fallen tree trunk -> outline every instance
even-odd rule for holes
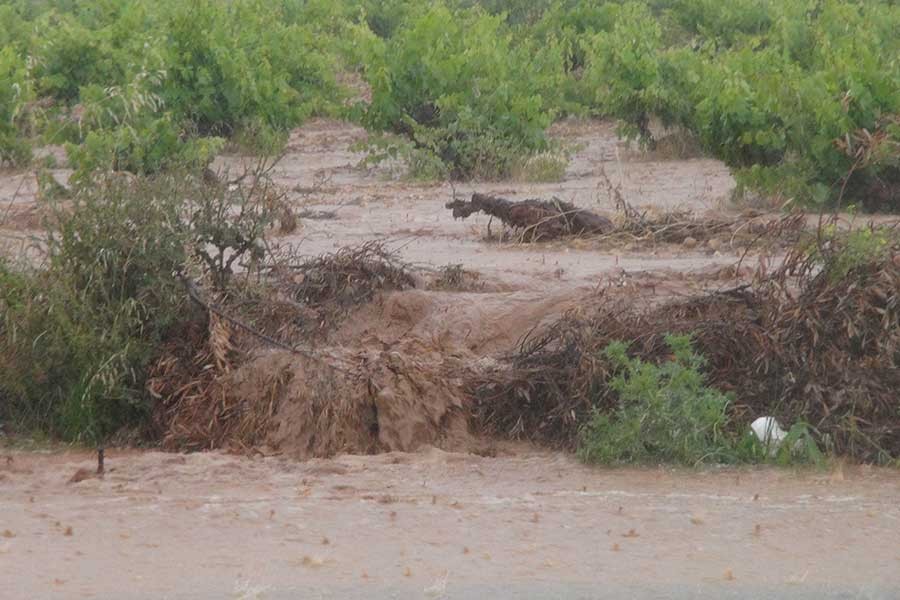
[[[610,233],[615,227],[608,218],[555,198],[548,201],[533,199],[514,201],[478,193],[474,193],[470,201],[455,200],[446,204],[446,208],[451,209],[454,219],[464,219],[476,212],[481,212],[497,218],[510,227],[521,230],[523,241],[535,241],[552,239],[572,235]]]

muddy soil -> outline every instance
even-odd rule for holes
[[[900,588],[900,506],[900,473],[848,466],[825,472],[762,470],[687,471],[586,468],[570,457],[519,446],[504,446],[496,458],[426,449],[414,454],[394,453],[299,462],[281,457],[252,458],[213,453],[185,455],[133,451],[108,453],[106,477],[67,483],[79,469],[93,469],[93,456],[82,452],[43,454],[14,452],[0,466],[0,588],[5,598],[600,598],[612,597],[697,598],[895,597]]]
[[[15,598],[334,598],[831,597],[844,592],[884,598],[900,595],[900,513],[896,501],[900,488],[898,472],[856,468],[816,474],[765,470],[689,472],[586,469],[568,456],[500,443],[486,457],[422,447],[418,452],[296,461],[297,455],[249,458],[215,453],[184,455],[134,451],[111,453],[105,478],[66,483],[79,468],[90,468],[91,458],[84,453],[13,453],[0,464],[0,588]],[[434,347],[451,346],[485,361],[504,354],[532,327],[589,304],[597,287],[609,286],[647,302],[733,285],[744,275],[729,269],[743,249],[674,246],[594,248],[580,240],[535,244],[485,241],[488,217],[454,221],[445,202],[478,191],[515,199],[556,196],[579,207],[608,213],[614,210],[609,181],[636,207],[728,212],[733,181],[724,165],[711,159],[672,160],[639,154],[616,138],[612,124],[572,121],[555,127],[553,133],[576,149],[563,182],[418,185],[392,179],[388,168],[360,169],[362,154],[351,149],[366,133],[347,124],[318,119],[293,134],[287,154],[273,172],[301,219],[297,232],[276,239],[311,256],[371,240],[381,240],[417,268],[423,284],[414,290],[386,294],[352,314],[326,341],[330,346],[354,350],[418,341]],[[40,221],[33,175],[3,172],[0,176],[0,242],[8,250],[26,243]],[[457,263],[478,274],[463,290],[427,289],[440,267]],[[248,159],[231,155],[217,160],[218,169],[237,171]],[[52,174],[62,182],[69,172],[58,168]]]

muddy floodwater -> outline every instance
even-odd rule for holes
[[[212,453],[185,455],[132,451],[109,453],[106,478],[67,483],[79,469],[94,467],[94,457],[82,451],[50,454],[12,453],[0,471],[0,584],[6,598],[401,598],[810,597],[895,598],[900,586],[900,472],[854,467],[807,472],[768,469],[691,471],[586,468],[568,456],[511,445],[492,458],[427,449],[417,452],[295,461],[277,457],[251,458]]]
[[[0,598],[312,598],[899,598],[900,590],[900,471],[840,465],[821,470],[729,469],[688,470],[587,468],[569,455],[493,440],[489,452],[459,452],[425,446],[414,452],[304,460],[285,451],[241,456],[218,452],[178,454],[136,450],[109,450],[104,478],[90,476],[96,459],[87,451],[0,451]],[[641,154],[616,138],[612,124],[574,121],[554,127],[554,134],[574,150],[564,181],[557,183],[413,184],[392,179],[389,167],[359,168],[363,155],[352,148],[366,133],[350,125],[319,119],[296,131],[272,174],[300,219],[297,231],[274,239],[311,256],[378,239],[424,274],[458,263],[478,276],[466,291],[411,290],[386,295],[352,315],[328,340],[336,348],[406,340],[449,341],[480,359],[501,356],[533,327],[583,305],[596,288],[618,282],[644,296],[670,297],[736,284],[722,269],[743,257],[751,267],[768,256],[725,245],[623,245],[601,250],[581,240],[536,244],[486,241],[487,216],[455,221],[444,203],[479,191],[516,199],[553,196],[607,215],[615,209],[613,187],[638,209],[736,213],[729,200],[734,183],[724,164],[705,158],[678,159]],[[6,252],[27,248],[41,221],[33,173],[0,172],[0,243]],[[216,169],[236,171],[253,159],[231,155],[217,160]],[[69,175],[62,156],[53,174],[62,181]]]

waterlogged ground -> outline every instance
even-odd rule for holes
[[[0,452],[0,597],[7,598],[723,598],[900,598],[900,472],[852,467],[800,473],[774,470],[692,471],[587,469],[566,455],[510,445],[491,458],[437,451],[299,462],[284,457],[252,458],[213,453],[186,456],[139,451],[110,451],[107,476],[68,483],[79,468],[92,468],[93,458],[85,452]],[[443,204],[478,189],[516,199],[553,196],[605,213],[614,209],[613,186],[635,207],[728,212],[733,179],[718,161],[640,155],[618,140],[611,124],[575,122],[555,127],[555,134],[575,149],[564,182],[549,184],[511,182],[471,185],[421,185],[391,180],[388,168],[358,169],[362,155],[351,148],[366,134],[353,126],[323,120],[312,123],[292,135],[289,152],[272,172],[301,218],[297,232],[274,239],[311,255],[377,239],[425,271],[459,263],[480,274],[479,286],[464,293],[407,292],[366,310],[336,336],[345,345],[373,335],[387,341],[403,336],[471,338],[468,349],[486,356],[504,353],[530,328],[578,305],[596,287],[621,282],[623,293],[668,296],[736,284],[718,273],[743,253],[743,248],[622,245],[601,251],[582,240],[532,246],[484,241],[488,218],[454,221]],[[41,221],[32,174],[0,172],[0,242],[7,252],[28,247]],[[253,160],[233,156],[220,159],[215,167],[235,173]],[[69,173],[62,167],[52,173],[63,182]]]
[[[723,598],[896,598],[900,588],[900,472],[854,467],[800,473],[774,470],[675,471],[658,469],[588,469],[567,456],[511,446],[492,458],[432,451],[297,462],[278,457],[250,458],[214,453],[183,455],[133,451],[109,453],[105,478],[66,483],[80,468],[93,469],[94,457],[84,452],[41,454],[13,452],[0,468],[0,585],[4,598]]]
[[[458,262],[492,279],[520,286],[541,284],[549,275],[558,280],[596,282],[599,275],[612,269],[639,270],[665,268],[688,270],[706,265],[732,263],[734,257],[714,256],[700,248],[692,253],[670,248],[649,252],[633,252],[623,247],[615,252],[597,253],[578,243],[533,247],[515,243],[483,243],[489,219],[479,214],[457,222],[443,205],[454,197],[468,198],[474,190],[516,199],[555,196],[584,208],[605,212],[614,210],[614,200],[607,187],[618,187],[628,201],[638,207],[685,208],[701,211],[722,209],[735,184],[722,163],[708,159],[666,161],[639,156],[615,136],[614,127],[608,123],[580,122],[557,126],[555,135],[575,150],[563,182],[548,184],[514,182],[448,185],[413,184],[390,179],[390,170],[382,167],[365,170],[357,167],[365,155],[351,148],[366,135],[363,129],[320,119],[293,134],[289,153],[274,169],[275,180],[287,189],[292,203],[316,214],[333,213],[334,219],[302,219],[300,231],[280,240],[298,244],[310,254],[333,251],[344,245],[379,239],[398,250],[406,261],[436,267]],[[253,161],[232,156],[218,162],[216,168],[236,174]],[[499,224],[494,222],[492,231],[499,232]]]

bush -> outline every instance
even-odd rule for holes
[[[26,118],[25,110],[27,103],[33,100],[34,96],[30,77],[24,62],[10,47],[0,49],[0,163],[8,162],[14,165],[19,165],[29,162],[31,158],[31,146],[20,134],[21,121]]]
[[[606,348],[605,355],[619,372],[608,384],[619,395],[619,406],[612,414],[596,411],[582,431],[578,454],[584,461],[610,464],[627,462],[650,463],[673,463],[691,465],[707,462],[722,462],[733,459],[733,442],[724,432],[727,422],[726,411],[731,400],[729,396],[707,386],[701,371],[704,359],[692,351],[690,337],[669,335],[666,339],[674,358],[658,366],[628,357],[625,344],[617,341]]]
[[[198,169],[207,166],[222,147],[223,141],[218,138],[199,138],[184,134],[171,112],[165,112],[163,99],[155,92],[164,79],[165,73],[161,70],[148,70],[145,66],[126,86],[111,86],[104,88],[94,85],[81,88],[81,117],[78,123],[80,144],[67,144],[67,154],[75,172],[74,182],[89,183],[93,173],[107,171],[126,171],[139,175],[153,174],[164,170],[181,168]]]
[[[68,210],[57,206],[47,243],[45,270],[4,268],[0,275],[0,306],[4,307],[0,341],[0,395],[10,398],[3,415],[24,427],[43,430],[67,439],[97,443],[120,427],[139,423],[148,408],[144,401],[141,373],[164,334],[185,317],[184,296],[174,273],[185,263],[185,237],[179,234],[179,197],[135,187],[120,179],[101,181],[75,195]]]
[[[366,22],[369,28],[378,36],[386,39],[392,37],[403,22],[416,8],[417,3],[406,0],[362,0],[361,3]]]
[[[666,91],[660,76],[660,60],[662,32],[660,26],[646,7],[635,3],[623,5],[611,30],[594,36],[589,43],[588,56],[584,78],[587,87],[595,91],[595,107],[601,114],[612,115],[624,121],[625,125],[634,129],[626,129],[625,133],[631,137],[639,136],[644,140],[650,140],[649,123],[650,116],[666,113],[665,97]]]
[[[479,7],[489,14],[503,16],[509,25],[530,25],[539,19],[543,13],[551,7],[553,0],[453,0],[453,6],[460,8],[468,8]]]
[[[667,7],[674,21],[689,35],[713,41],[718,48],[728,47],[744,43],[751,37],[767,34],[777,16],[778,5],[771,0],[735,0],[725,3],[714,0],[672,0]]]
[[[896,29],[900,28],[900,8],[886,0],[867,3],[831,0],[810,12],[795,4],[748,0],[736,3],[711,3],[704,0],[679,0],[668,5],[663,17],[653,13],[648,2],[622,4],[611,29],[594,34],[586,44],[585,87],[595,92],[588,100],[595,111],[624,120],[628,134],[649,140],[648,116],[660,116],[665,124],[679,124],[697,135],[705,149],[732,167],[740,185],[809,205],[820,206],[850,198],[878,208],[900,207],[900,64],[894,58],[900,50]],[[676,35],[663,26],[680,30]],[[683,31],[694,37],[683,40]]]
[[[531,183],[538,183],[559,182],[564,180],[568,163],[568,157],[561,153],[544,152],[532,155],[520,163],[513,166],[512,177],[516,180]]]
[[[146,371],[167,339],[180,334],[188,323],[203,316],[193,311],[180,276],[209,276],[220,289],[226,285],[234,260],[259,258],[260,238],[272,212],[261,173],[251,173],[257,183],[250,191],[209,184],[184,173],[149,178],[134,178],[115,174],[93,179],[93,185],[80,187],[63,203],[51,203],[44,264],[34,268],[0,261],[0,397],[6,400],[0,407],[0,416],[22,429],[40,431],[69,440],[100,443],[121,429],[145,426],[151,404],[145,388]]]
[[[545,132],[552,120],[559,86],[563,80],[562,55],[557,47],[548,46],[535,53],[514,43],[501,18],[487,15],[478,10],[453,12],[442,4],[438,4],[417,18],[406,22],[367,67],[367,76],[372,88],[372,103],[366,110],[365,121],[370,128],[391,130],[408,136],[418,150],[439,158],[455,178],[494,178],[506,175],[517,160],[549,147]]]
[[[61,14],[54,12],[45,15],[34,24],[46,33],[35,39],[33,49],[36,65],[36,74],[38,93],[66,103],[78,102],[80,88],[91,84],[103,86],[119,84],[123,81],[129,60],[122,60],[124,54],[113,45],[108,29],[93,30],[80,23],[73,15]]]
[[[21,69],[9,67],[10,53],[29,57],[38,98],[53,100],[40,129],[50,142],[68,141],[79,170],[111,167],[143,174],[202,163],[218,141],[192,146],[192,141],[202,137],[234,136],[244,143],[262,143],[261,151],[271,151],[273,143],[287,137],[282,133],[316,113],[334,111],[341,99],[334,76],[342,47],[326,12],[299,0],[273,4],[257,0],[178,2],[172,0],[119,3],[90,0],[54,1],[39,3],[16,2],[0,11],[7,20],[0,28],[0,40],[9,45],[0,64],[0,83]],[[1,147],[21,146],[32,132],[10,131],[8,125],[0,124]],[[308,24],[307,17],[323,20]]]
[[[214,0],[204,0],[199,2],[169,2],[162,16],[161,32],[165,35],[168,73],[161,94],[166,104],[194,124],[201,134],[230,135],[250,122],[262,123],[274,129],[284,129],[298,124],[315,112],[322,110],[336,92],[333,61],[320,48],[312,31],[298,24],[286,24],[283,11],[262,0],[241,0],[225,3]]]

